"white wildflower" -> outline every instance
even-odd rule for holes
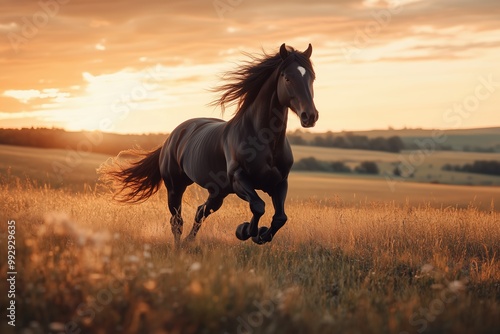
[[[192,263],[188,270],[189,272],[193,272],[198,271],[201,269],[201,263],[199,262],[195,262],[193,263]]]
[[[457,280],[450,282],[448,285],[448,289],[453,292],[456,293],[460,292],[465,290],[465,286],[463,282],[458,280]]]
[[[430,264],[424,264],[421,269],[421,272],[425,274],[426,273],[431,273],[429,272],[433,271],[434,267]]]

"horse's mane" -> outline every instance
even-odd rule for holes
[[[223,114],[226,107],[236,104],[237,108],[235,114],[245,111],[250,104],[255,100],[261,88],[278,66],[280,71],[294,61],[308,70],[314,78],[315,74],[310,59],[302,53],[292,48],[287,46],[289,54],[287,58],[283,61],[278,51],[275,55],[269,55],[264,52],[260,57],[245,53],[250,59],[242,63],[236,70],[227,73],[222,77],[230,82],[217,87],[211,91],[215,92],[222,93],[220,97],[212,102],[211,105],[221,107]]]

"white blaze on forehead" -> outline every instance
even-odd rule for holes
[[[300,66],[297,67],[297,68],[303,77],[306,73],[306,69],[304,67]]]

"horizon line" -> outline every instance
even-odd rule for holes
[[[410,131],[458,131],[491,130],[500,129],[500,125],[495,126],[462,128],[434,128],[412,127],[394,128],[390,126],[384,129],[378,128],[351,130],[330,130],[316,132],[309,129],[297,128],[291,129],[287,129],[287,133],[299,132],[309,134],[345,133],[372,132]],[[104,134],[125,135],[164,135],[172,133],[170,132],[143,132],[139,133],[121,132],[109,132],[98,130],[69,130],[62,127],[41,127],[28,126],[24,127],[0,127],[0,130],[21,130],[25,129],[40,130],[61,130],[69,133],[90,132],[90,133],[99,132]]]

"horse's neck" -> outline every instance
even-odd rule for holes
[[[285,137],[287,124],[287,114],[288,108],[280,105],[276,92],[276,83],[277,81],[275,75],[273,74],[262,87],[258,95],[243,116],[246,124],[252,124],[254,129],[258,132],[260,131],[265,132],[264,136],[269,137],[273,135],[273,141],[279,141]]]

